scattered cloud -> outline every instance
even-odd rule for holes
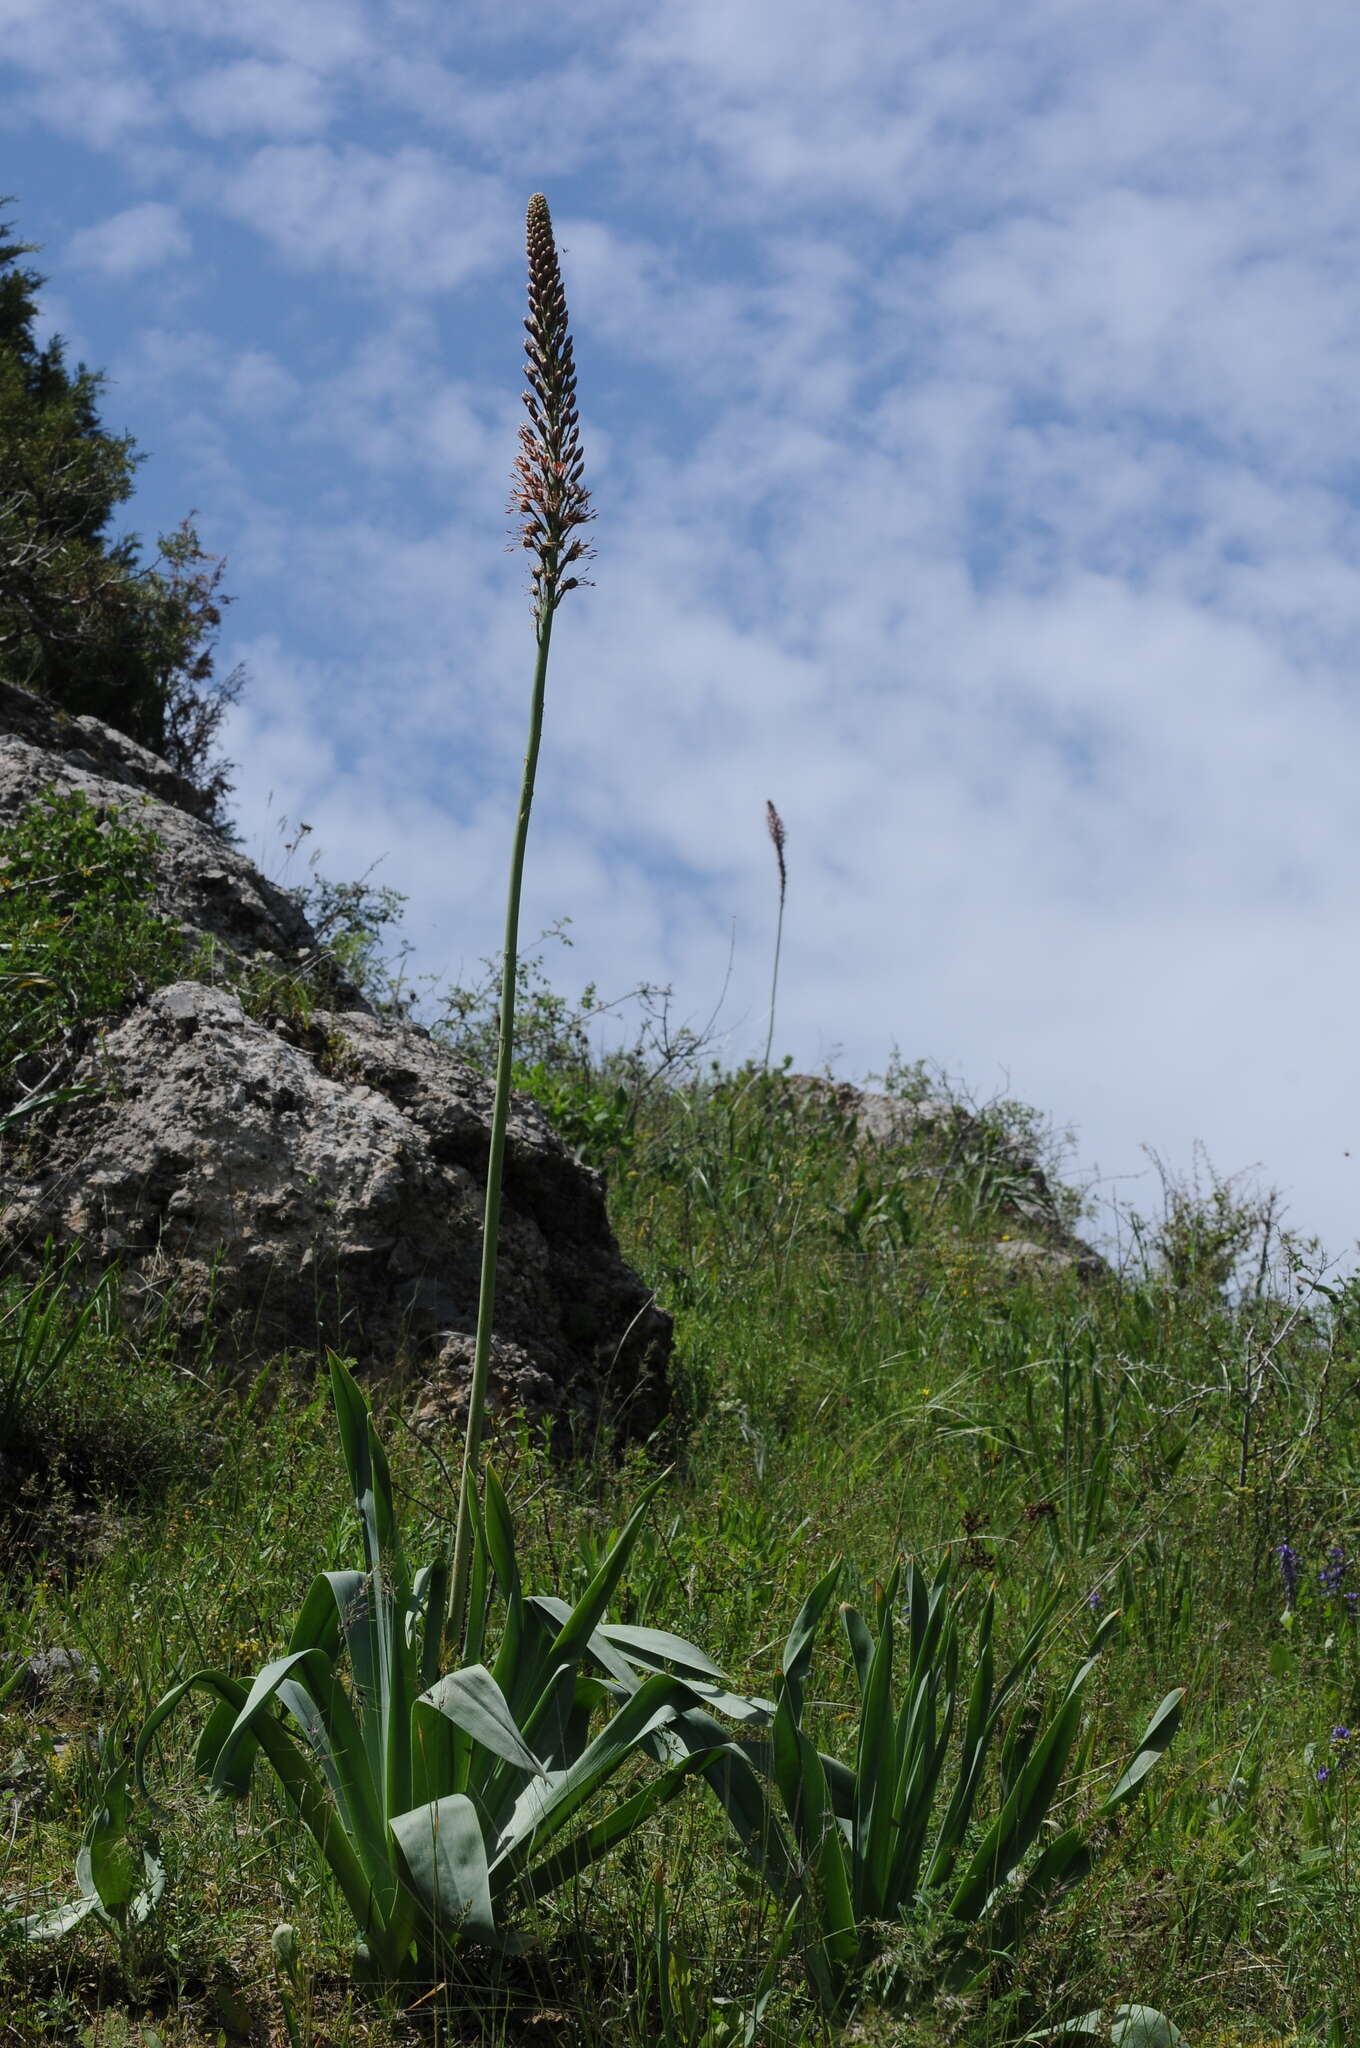
[[[0,0],[15,88],[0,116],[54,152],[32,231],[66,250],[71,317],[178,503],[197,503],[240,593],[224,654],[253,670],[231,734],[249,831],[266,831],[267,800],[313,824],[332,872],[359,872],[381,854],[430,968],[457,972],[497,946],[503,843],[519,765],[528,633],[521,564],[502,552],[515,423],[522,202],[539,185],[553,197],[577,339],[599,586],[572,599],[556,642],[526,920],[575,919],[565,971],[613,988],[673,979],[682,1014],[703,1016],[732,972],[723,1021],[734,1057],[761,1043],[774,906],[762,805],[773,796],[789,824],[790,894],[777,1039],[809,1066],[837,1048],[847,1071],[881,1069],[893,1043],[1076,1120],[1084,1157],[1119,1175],[1144,1171],[1141,1140],[1182,1161],[1200,1136],[1225,1172],[1258,1160],[1339,1250],[1355,1234],[1355,1192],[1342,1125],[1353,1089],[1350,763],[1360,745],[1352,652],[1360,619],[1360,476],[1349,427],[1360,298],[1353,196],[1359,150],[1346,91],[1360,56],[1360,18],[1321,0],[1295,10],[1042,0],[840,0],[595,0],[552,22],[520,0],[447,10],[428,0],[253,0],[226,15],[208,0]],[[193,271],[193,309],[145,305],[138,282],[171,260]]]
[[[376,293],[399,289],[420,298],[456,289],[502,261],[509,225],[517,215],[501,182],[485,174],[452,166],[430,149],[407,144],[390,153],[359,145],[297,144],[264,146],[228,181],[222,196],[226,213],[256,230],[289,264],[306,271],[328,271],[359,280]]]
[[[188,122],[203,135],[216,140],[236,134],[265,134],[275,137],[311,136],[326,126],[331,114],[331,101],[324,81],[313,71],[295,63],[272,63],[254,59],[242,59],[200,72],[179,88],[178,104]]]
[[[78,268],[95,270],[112,279],[129,278],[172,261],[185,262],[191,254],[192,242],[178,209],[162,202],[149,201],[124,210],[71,236],[66,251],[67,259]]]

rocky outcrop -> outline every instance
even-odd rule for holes
[[[330,997],[347,1008],[368,1009],[359,991],[329,964],[293,893],[267,880],[203,815],[205,800],[164,762],[132,740],[89,716],[71,717],[17,687],[0,681],[0,821],[12,817],[46,790],[81,791],[95,806],[118,809],[125,822],[151,824],[161,841],[156,910],[174,922],[216,977],[252,968],[321,974]]]
[[[93,719],[64,720],[20,691],[0,688],[0,821],[45,789],[74,790],[153,827],[163,849],[158,907],[185,932],[187,958],[209,938],[218,971],[267,966],[309,975],[321,999],[301,1015],[248,1014],[234,988],[187,979],[153,992],[95,1038],[68,1076],[99,1091],[27,1123],[0,1147],[0,1261],[34,1267],[49,1241],[96,1271],[117,1261],[127,1298],[171,1315],[187,1340],[204,1338],[245,1362],[334,1344],[365,1364],[408,1363],[421,1377],[420,1413],[429,1425],[458,1418],[472,1361],[491,1086],[411,1023],[378,1016],[326,961],[295,898],[266,879],[190,808],[169,768]],[[670,1324],[620,1257],[607,1221],[602,1180],[565,1148],[531,1099],[516,1098],[507,1144],[492,1402],[567,1419],[577,1433],[607,1420],[634,1433],[650,1430],[664,1413]]]
[[[997,1133],[978,1112],[944,1095],[897,1097],[815,1075],[787,1075],[785,1085],[793,1102],[826,1107],[848,1122],[865,1145],[878,1149],[919,1149],[930,1155],[927,1170],[938,1179],[987,1173],[993,1193],[986,1207],[1017,1227],[998,1238],[992,1249],[1000,1265],[1014,1272],[1041,1272],[1056,1276],[1073,1270],[1088,1280],[1108,1275],[1110,1269],[1101,1254],[1074,1233],[1037,1156],[1020,1141]]]

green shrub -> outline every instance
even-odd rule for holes
[[[133,1335],[122,1316],[118,1272],[109,1268],[92,1283],[82,1272],[77,1251],[71,1249],[60,1263],[54,1256],[37,1278],[12,1276],[0,1282],[0,1443],[6,1456],[0,1467],[0,1507],[12,1509],[35,1542],[63,1548],[62,1514],[95,1500],[147,1501],[162,1498],[169,1486],[210,1469],[216,1455],[210,1432],[212,1417],[190,1393],[198,1384],[166,1336],[154,1330]]]
[[[43,1070],[82,1042],[87,1026],[118,1011],[140,992],[173,979],[182,961],[183,945],[175,929],[151,908],[156,879],[155,831],[128,821],[119,810],[101,811],[82,794],[48,791],[0,832],[0,1099],[13,1102],[49,1077]]]

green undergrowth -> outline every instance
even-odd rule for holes
[[[1073,1273],[1018,1275],[997,1260],[1006,1204],[963,1229],[956,1189],[935,1198],[949,1151],[865,1161],[844,1122],[748,1075],[645,1101],[611,1196],[621,1243],[672,1311],[690,1426],[610,1610],[616,1620],[674,1629],[705,1646],[741,1688],[769,1695],[796,1607],[834,1558],[844,1558],[842,1597],[871,1610],[875,1583],[902,1554],[931,1574],[947,1556],[975,1603],[994,1591],[999,1641],[1013,1649],[1045,1599],[1060,1595],[1062,1632],[1034,1712],[1105,1615],[1123,1610],[1084,1702],[1093,1757],[1122,1754],[1170,1687],[1188,1688],[1182,1732],[1086,1886],[1058,1905],[990,1984],[961,1995],[941,1985],[929,1959],[945,1931],[924,1912],[885,1941],[898,1988],[880,2008],[872,1976],[846,2024],[854,2041],[1002,2044],[1121,2000],[1162,2010],[1192,2043],[1347,2040],[1360,2020],[1348,1738],[1332,1733],[1360,1721],[1360,1651],[1352,1609],[1357,1375],[1344,1299],[1324,1316],[1282,1292],[1241,1303],[1151,1274],[1089,1283]],[[174,1678],[205,1663],[248,1673],[277,1650],[311,1575],[354,1554],[328,1404],[296,1361],[243,1388],[124,1331],[111,1289],[43,1387],[40,1419],[15,1395],[16,1442],[52,1437],[52,1495],[26,1498],[21,1539],[7,1548],[0,1672],[45,1646],[79,1650],[86,1672],[34,1701],[13,1690],[0,1710],[9,1891],[61,1898],[103,1772]],[[203,1802],[183,1751],[163,1745],[165,1900],[124,1942],[88,1926],[59,1948],[0,1943],[0,2003],[10,2039],[255,2040],[498,2040],[725,2043],[780,1939],[779,1916],[729,1848],[713,1803],[684,1797],[538,1917],[524,1949],[395,2017],[354,1993],[344,1912],[262,1783],[245,1811]],[[510,1497],[528,1577],[570,1599],[583,1590],[656,1463],[644,1447],[619,1460],[564,1466],[521,1430],[503,1428],[491,1454]],[[409,1528],[433,1533],[451,1514],[446,1446],[422,1447],[400,1421],[410,1397],[397,1385],[376,1389]],[[829,2037],[793,1954],[784,1955],[758,2038],[807,2043]],[[847,1661],[828,1632],[812,1661],[817,1741],[834,1753],[854,1724]],[[844,1212],[869,1172],[904,1188],[906,1226],[854,1232]],[[289,1972],[270,1945],[279,1923],[298,1930]],[[13,1285],[3,1306],[7,1334],[30,1294]]]
[[[173,979],[184,953],[181,938],[151,905],[155,882],[155,835],[139,818],[138,800],[105,816],[81,792],[51,792],[33,802],[0,833],[0,1130],[12,1127],[33,1110],[60,1100],[76,1055],[84,1051],[101,1021],[117,1014],[137,993]]]
[[[1006,1247],[1059,1239],[1080,1206],[1053,1175],[1040,1218],[1026,1161],[1037,1135],[1022,1110],[924,1110],[935,1095],[915,1071],[889,1084],[921,1113],[898,1145],[866,1147],[832,1097],[792,1087],[788,1075],[593,1058],[568,1012],[530,1005],[521,1074],[576,1146],[605,1170],[619,1242],[675,1319],[676,1422],[664,1443],[572,1463],[511,1422],[492,1441],[527,1584],[572,1601],[590,1584],[647,1483],[666,1474],[610,1605],[611,1621],[673,1631],[703,1646],[741,1691],[772,1699],[796,1611],[838,1558],[837,1596],[870,1618],[899,1557],[930,1579],[948,1562],[965,1644],[992,1628],[1000,1666],[1051,1606],[1053,1632],[1012,1716],[1019,1740],[1046,1720],[1087,1648],[1102,1644],[1081,1696],[1079,1740],[1034,1854],[1070,1827],[1094,1829],[1096,1867],[965,1983],[941,1964],[959,1948],[938,1896],[865,1936],[870,1962],[832,2018],[820,2006],[786,1913],[737,1854],[717,1802],[691,1787],[586,1874],[539,1904],[505,1955],[469,1951],[450,1976],[396,2009],[354,1986],[350,1920],[322,1865],[262,1773],[243,1807],[203,1797],[186,1732],[162,1731],[153,1761],[161,1813],[133,1812],[167,1872],[164,1896],[144,1924],[117,1931],[90,1917],[61,1942],[31,1944],[0,1925],[0,2042],[223,2043],[572,2042],[618,2048],[850,2043],[1006,2048],[1098,2011],[1108,2040],[1120,2004],[1165,2014],[1192,2048],[1331,2048],[1360,2037],[1360,1787],[1350,1755],[1360,1717],[1357,1296],[1312,1286],[1297,1247],[1261,1242],[1221,1190],[1141,1228],[1130,1269],[1093,1276]],[[149,1712],[179,1678],[206,1665],[247,1677],[278,1652],[315,1573],[357,1560],[354,1524],[320,1360],[278,1359],[248,1385],[125,1310],[115,1275],[95,1291],[53,1262],[45,1277],[0,1283],[0,1890],[32,1912],[71,1898],[82,1835]],[[71,896],[12,865],[8,929],[36,989],[16,1057],[77,1041],[170,962],[155,922],[131,922],[147,953],[71,949]],[[454,1444],[414,1437],[412,1385],[369,1380],[412,1556],[425,1556],[453,1516]],[[846,1645],[830,1608],[810,1648],[804,1719],[816,1746],[853,1767],[858,1706]],[[1134,1799],[1100,1818],[1112,1773],[1173,1689],[1186,1689],[1180,1732]],[[103,888],[110,841],[70,814],[93,897]],[[24,1660],[48,1648],[77,1652],[81,1665],[35,1695]],[[1224,1243],[1246,1252],[1247,1283],[1224,1284]]]

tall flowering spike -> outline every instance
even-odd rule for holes
[[[525,321],[528,390],[522,395],[529,419],[519,430],[520,452],[515,464],[510,510],[521,517],[520,542],[534,557],[531,585],[535,612],[542,628],[566,592],[588,579],[566,572],[574,565],[584,565],[595,551],[574,531],[595,517],[582,479],[583,463],[576,403],[576,380],[566,304],[548,205],[543,194],[534,194],[527,208],[527,232],[529,316]]]
[[[781,901],[786,889],[786,866],[784,849],[786,840],[786,828],[772,800],[767,800],[766,811],[767,829],[775,850],[778,867]]]

